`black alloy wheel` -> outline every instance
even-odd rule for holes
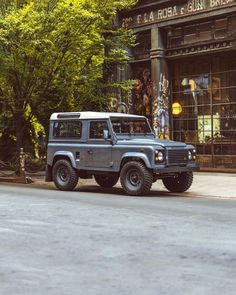
[[[122,167],[120,175],[120,179],[122,187],[127,194],[139,196],[148,194],[151,188],[153,181],[153,176],[152,174],[146,167],[142,162],[135,161],[132,161],[128,162]]]
[[[184,172],[182,173],[178,173],[180,174],[176,177],[165,178],[162,180],[164,185],[170,192],[174,192],[179,193],[187,191],[191,186],[193,181],[193,173],[191,172]]]
[[[54,163],[52,174],[53,174],[53,180],[57,188],[64,191],[72,191],[76,186],[78,182],[78,174],[75,169],[71,166],[71,164],[68,160],[62,159],[57,161],[56,161],[55,165]]]

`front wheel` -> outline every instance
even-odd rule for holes
[[[153,182],[153,176],[152,174],[146,167],[143,163],[135,161],[132,161],[128,162],[123,166],[121,170],[120,177],[121,184],[125,192],[130,195],[136,195],[138,196],[147,194],[150,190]]]
[[[106,188],[110,188],[114,186],[118,181],[119,177],[118,175],[111,175],[113,176],[104,175],[100,174],[102,175],[94,175],[95,180],[99,186],[100,185],[102,187]]]
[[[57,161],[56,161],[55,165],[54,163],[52,174],[53,174],[53,180],[57,188],[64,191],[69,191],[73,190],[76,186],[78,182],[78,175],[76,171],[71,165],[69,161],[62,159]]]
[[[191,172],[184,172],[179,174],[178,175],[178,176],[174,178],[175,177],[165,178],[163,179],[163,183],[166,188],[171,192],[175,192],[179,193],[187,191],[191,186],[193,181],[193,173]]]

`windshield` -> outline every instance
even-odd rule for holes
[[[121,117],[123,118],[111,118],[111,122],[112,124],[113,130],[117,135],[122,134],[135,134],[133,135],[143,134],[152,133],[150,126],[145,118],[125,117]]]

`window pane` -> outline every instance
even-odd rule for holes
[[[90,139],[103,139],[103,130],[108,130],[108,127],[107,122],[98,121],[96,122],[91,122],[90,125]]]
[[[77,138],[77,139],[81,138],[82,127],[82,123],[79,121],[62,121],[58,122],[55,122],[54,124],[53,135],[54,137],[63,138]]]

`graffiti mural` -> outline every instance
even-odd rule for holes
[[[160,79],[157,92],[158,94],[155,98],[153,102],[153,125],[156,135],[160,138],[168,139],[169,137],[169,103],[170,85],[169,81],[164,74],[160,73]]]
[[[127,98],[123,95],[115,95],[111,98],[110,103],[111,111],[125,113],[129,113],[139,115],[143,115],[147,117],[153,126],[156,136],[160,138],[169,138],[169,105],[170,87],[170,83],[165,74],[161,73],[159,81],[155,86],[151,78],[151,65],[143,64],[133,68],[133,78],[134,82],[133,87],[130,94]],[[154,92],[153,86],[156,90]]]
[[[139,69],[135,74],[134,82],[134,86],[132,90],[132,107],[131,112],[138,115],[143,115],[147,117],[147,118],[151,120],[152,118],[152,110],[153,90],[151,78],[151,73],[149,68],[142,68],[144,69]]]

